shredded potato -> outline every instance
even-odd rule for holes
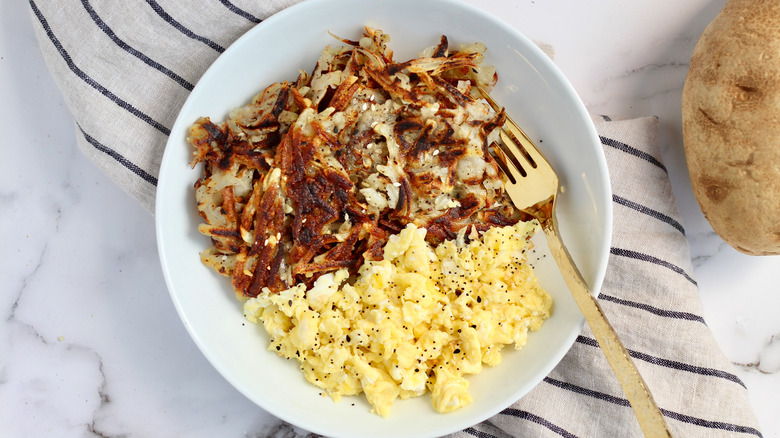
[[[312,74],[301,73],[295,82],[272,83],[245,106],[235,109],[221,125],[203,117],[192,125],[188,139],[195,149],[193,164],[203,162],[204,175],[195,185],[199,209],[206,222],[199,230],[213,240],[213,247],[202,254],[203,261],[230,278],[239,297],[254,297],[265,287],[278,292],[301,282],[311,287],[319,276],[344,268],[354,275],[364,261],[379,260],[386,240],[410,223],[427,230],[427,239],[432,245],[452,238],[465,226],[483,231],[493,226],[506,226],[528,218],[514,208],[503,189],[503,177],[488,147],[505,119],[504,112],[495,113],[482,99],[471,95],[475,84],[491,89],[497,79],[494,68],[482,65],[484,45],[474,43],[452,51],[446,36],[423,57],[396,63],[387,44],[389,37],[378,30],[368,28],[360,41],[343,41],[345,46],[324,48]]]

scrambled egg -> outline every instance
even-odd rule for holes
[[[500,351],[504,345],[513,344],[516,349],[523,347],[529,330],[538,330],[551,313],[552,299],[538,284],[526,256],[530,237],[539,225],[534,221],[501,228],[492,228],[480,235],[473,231],[467,238],[465,228],[454,241],[446,241],[434,248],[424,241],[426,230],[410,224],[386,243],[383,261],[365,262],[352,283],[345,269],[321,276],[309,290],[301,284],[276,294],[267,290],[245,302],[244,315],[253,323],[261,322],[271,338],[269,349],[284,357],[297,359],[305,378],[337,401],[341,396],[365,393],[374,413],[387,417],[394,399],[419,396],[429,391],[434,409],[445,414],[471,402],[465,375],[479,373],[484,365],[493,366],[501,361]]]

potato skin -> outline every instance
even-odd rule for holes
[[[780,0],[729,0],[721,12],[704,31],[695,47],[682,95],[682,113],[684,148],[694,194],[705,216],[717,234],[738,251],[752,255],[780,255]]]

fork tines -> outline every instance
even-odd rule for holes
[[[501,153],[494,155],[505,174],[515,183],[517,178],[516,173],[519,173],[521,177],[526,177],[528,173],[527,170],[534,169],[538,167],[537,163],[532,154],[533,153],[539,154],[536,147],[524,131],[506,114],[504,110],[483,88],[478,86],[477,88],[481,95],[497,113],[501,113],[506,123],[500,129],[500,137],[502,141],[496,143]],[[516,170],[516,172],[512,172],[508,167],[507,159]],[[525,163],[521,163],[521,158]],[[529,151],[530,148],[533,152]]]

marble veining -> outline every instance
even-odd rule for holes
[[[780,333],[776,333],[770,336],[769,336],[764,345],[759,351],[758,358],[757,360],[749,363],[735,363],[739,366],[747,370],[754,370],[764,374],[772,374],[780,371]]]
[[[157,256],[153,219],[86,159],[75,145],[75,128],[39,53],[26,1],[0,0],[0,118],[9,126],[2,144],[7,157],[0,161],[0,223],[3,262],[0,266],[0,392],[0,435],[7,437],[55,436],[60,437],[196,437],[229,436],[291,438],[314,436],[270,416],[232,388],[209,364],[190,339],[168,296]],[[660,120],[659,138],[691,251],[694,274],[699,284],[704,316],[724,352],[746,384],[765,437],[780,437],[780,322],[776,309],[780,308],[780,257],[749,257],[734,251],[713,232],[693,198],[684,161],[679,103],[690,56],[699,34],[725,1],[687,0],[664,6],[650,1],[627,2],[552,0],[548,2],[495,1],[482,6],[555,50],[555,59],[592,113],[626,117],[655,114]]]

